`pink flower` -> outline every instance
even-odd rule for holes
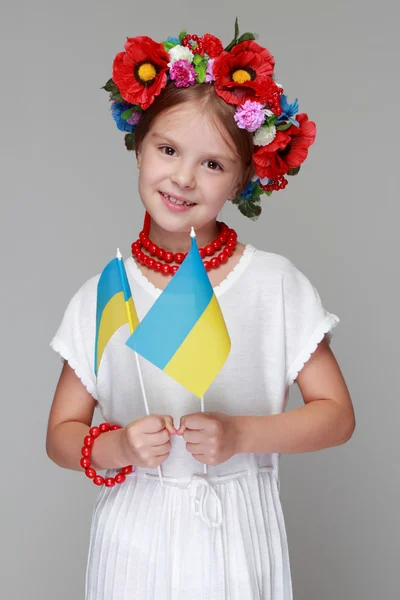
[[[263,105],[258,102],[247,100],[243,105],[238,107],[234,116],[234,118],[239,128],[245,129],[250,132],[256,131],[263,123],[265,119],[265,115]]]
[[[127,118],[127,123],[132,124],[130,125],[135,125],[140,121],[142,114],[142,112],[137,110],[134,110],[130,118],[128,120]]]
[[[175,81],[175,85],[178,87],[187,87],[195,83],[195,72],[193,66],[186,60],[182,59],[173,63],[170,69],[170,78]]]
[[[206,77],[205,82],[210,82],[215,81],[215,78],[213,72],[213,64],[215,59],[214,58],[210,58],[207,65],[206,73]]]

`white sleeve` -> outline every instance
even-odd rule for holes
[[[94,277],[85,283],[76,293],[68,304],[60,325],[50,345],[60,356],[62,360],[66,360],[94,399],[98,401],[96,378],[94,371],[94,346],[95,342],[97,285],[98,277]]]
[[[303,367],[324,337],[324,335],[330,344],[333,334],[333,328],[341,321],[336,315],[327,311],[322,305],[319,293],[304,274],[289,261],[283,277],[284,307],[286,347],[286,382],[288,386],[292,384]]]

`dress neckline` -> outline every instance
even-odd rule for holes
[[[218,286],[213,287],[213,290],[216,297],[219,297],[232,286],[235,281],[240,277],[250,263],[256,248],[251,244],[246,244],[243,252],[239,260],[235,266],[221,282]],[[156,298],[161,294],[163,290],[155,286],[143,273],[139,268],[132,256],[129,256],[125,262],[126,266],[133,277],[149,294]]]

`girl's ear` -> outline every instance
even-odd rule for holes
[[[141,155],[140,151],[136,151],[137,166],[139,170],[140,169],[141,159]]]
[[[234,187],[232,192],[228,199],[230,200],[228,201],[232,201],[235,196],[240,192],[238,182],[237,182]]]

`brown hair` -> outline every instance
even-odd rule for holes
[[[155,99],[148,109],[143,112],[141,119],[135,128],[135,150],[136,154],[156,117],[166,110],[187,102],[192,102],[199,106],[199,111],[207,112],[225,141],[232,151],[237,155],[241,162],[241,174],[238,178],[236,194],[241,192],[248,184],[255,173],[255,169],[253,161],[253,135],[246,130],[238,127],[233,117],[236,107],[224,101],[216,92],[213,84],[196,84],[187,88],[180,88],[173,85],[167,85]]]

